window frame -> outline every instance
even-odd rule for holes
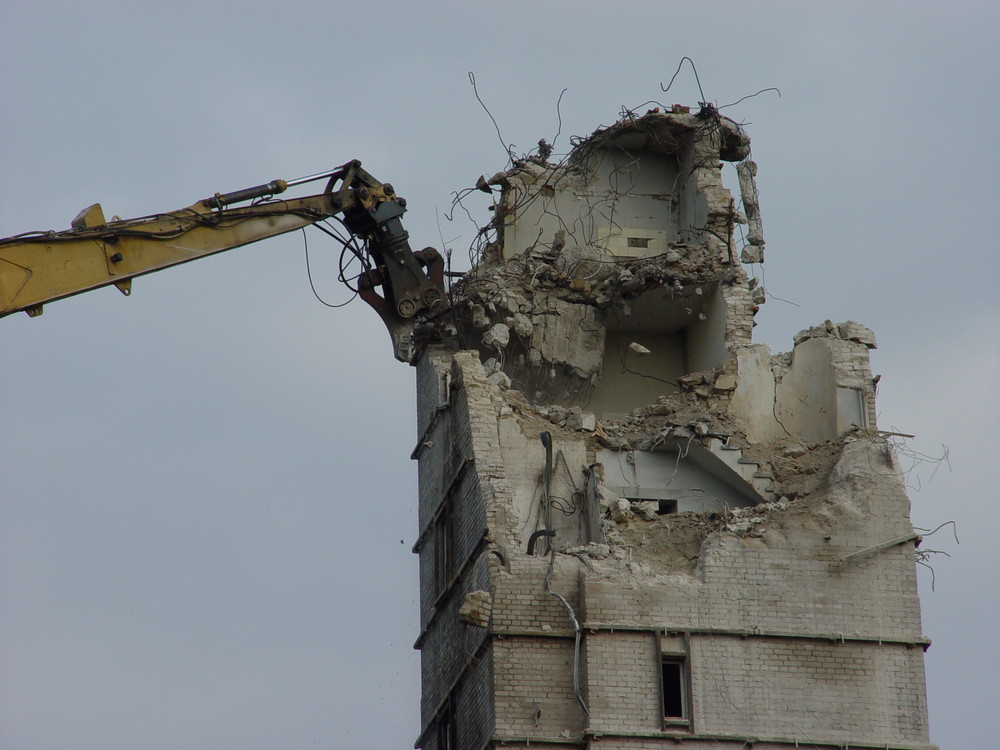
[[[450,693],[436,719],[436,750],[458,750],[458,738],[457,715],[455,708],[455,697]]]
[[[658,668],[658,685],[659,689],[658,706],[661,722],[661,729],[666,731],[691,730],[693,723],[689,635],[684,633],[684,652],[672,649],[664,651],[660,635],[656,639],[656,661]],[[667,665],[676,669],[676,674],[671,679],[672,686],[671,695],[679,699],[681,716],[667,715]]]
[[[435,594],[440,595],[446,591],[455,575],[455,532],[451,493],[447,493],[433,523],[434,574],[435,586]]]

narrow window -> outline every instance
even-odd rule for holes
[[[454,532],[451,508],[451,499],[449,495],[445,500],[441,509],[435,521],[434,535],[435,579],[437,593],[443,592],[450,582],[454,573]]]
[[[672,724],[678,723],[672,720],[688,720],[686,665],[684,659],[676,657],[663,657],[661,665],[661,691],[663,716],[667,723]]]
[[[450,696],[442,712],[438,715],[436,732],[437,736],[437,750],[458,750],[456,713],[454,706],[454,698]]]
[[[438,378],[437,409],[443,409],[449,405],[450,401],[450,397],[451,375],[449,371],[438,372]]]

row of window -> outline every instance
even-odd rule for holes
[[[690,728],[690,687],[686,657],[681,655],[661,656],[660,688],[663,729],[681,729]],[[435,735],[437,750],[457,750],[457,718],[453,694],[446,702],[436,720]]]

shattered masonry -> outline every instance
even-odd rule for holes
[[[478,265],[452,290],[449,310],[414,334],[418,388],[419,540],[421,595],[422,731],[416,746],[430,750],[512,747],[629,749],[723,747],[929,748],[921,628],[909,507],[893,452],[876,426],[870,355],[873,333],[858,323],[824,323],[797,334],[791,353],[775,355],[751,340],[754,314],[765,295],[740,264],[763,262],[764,241],[748,139],[738,125],[707,106],[697,113],[676,107],[625,119],[578,142],[563,163],[530,156],[480,185],[499,194]],[[721,161],[736,162],[742,198],[738,203],[721,183]]]

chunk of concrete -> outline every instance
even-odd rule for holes
[[[489,327],[489,318],[483,306],[479,304],[473,304],[471,309],[472,313],[471,320],[473,328],[477,330],[483,330]]]
[[[553,265],[558,270],[573,279],[586,279],[593,283],[599,283],[609,278],[615,271],[617,259],[607,250],[591,245],[584,246],[573,246],[564,248]]]
[[[631,505],[627,499],[615,497],[611,503],[610,512],[612,520],[618,524],[622,524],[626,523],[633,518],[633,514]]]
[[[484,590],[475,590],[467,594],[459,610],[459,620],[466,624],[478,627],[487,627],[492,613],[492,598],[489,592]]]
[[[756,163],[748,159],[737,165],[737,172],[743,204],[749,227],[748,244],[761,247],[764,243],[762,225],[760,217],[759,200],[755,179],[757,171]]]
[[[508,345],[510,338],[510,330],[506,324],[501,323],[497,323],[490,328],[483,336],[483,343],[487,346],[501,349]]]
[[[585,545],[580,545],[568,548],[563,551],[567,554],[578,555],[585,555],[594,559],[603,560],[610,556],[611,552],[610,546],[606,544],[592,542]]]
[[[656,521],[658,517],[659,502],[655,501],[642,501],[640,502],[631,503],[632,511],[642,519],[648,521]]]
[[[877,348],[874,332],[870,329],[863,325],[854,321],[847,321],[837,326],[841,338],[846,340],[855,341],[864,345],[871,349]]]
[[[592,413],[583,411],[580,407],[572,407],[567,411],[565,425],[566,429],[574,431],[584,431],[593,432],[596,428],[596,415]]]
[[[532,334],[533,326],[531,320],[528,316],[521,313],[517,313],[512,316],[510,326],[518,336],[525,340],[530,340]]]
[[[732,391],[736,389],[738,382],[736,375],[732,373],[722,373],[716,380],[714,386],[717,391]]]
[[[492,385],[499,386],[509,389],[512,384],[512,380],[501,370],[496,370],[495,372],[486,377],[486,381]]]
[[[741,253],[741,262],[749,264],[753,263],[762,264],[764,260],[763,246],[759,245],[752,245],[748,244],[743,247]]]

